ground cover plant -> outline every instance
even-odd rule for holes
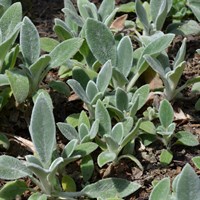
[[[199,118],[199,85],[200,81],[199,62],[200,37],[199,12],[200,2],[191,0],[178,2],[163,0],[159,2],[155,0],[145,1],[137,0],[124,3],[120,1],[113,1],[65,0],[61,2],[57,0],[47,3],[36,1],[19,2],[0,0],[0,46],[1,50],[0,89],[1,112],[0,117],[0,144],[1,148],[0,163],[0,199],[92,199],[142,199],[159,200],[162,194],[163,199],[186,200],[198,200],[200,188],[199,169],[199,135],[200,131]],[[43,5],[42,9],[49,4],[60,6],[58,10],[59,14],[49,25],[52,29],[53,38],[49,33],[42,34],[43,27],[39,25],[31,14],[34,9],[38,12],[36,5]],[[40,23],[44,12],[49,12],[51,6],[38,13]],[[190,66],[198,68],[192,75]],[[194,38],[196,46],[190,43],[190,37]],[[21,9],[25,7],[24,15]]]

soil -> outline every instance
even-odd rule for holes
[[[133,181],[136,181],[143,186],[135,193],[126,198],[132,200],[148,200],[152,187],[152,181],[161,179],[168,176],[173,180],[176,175],[180,173],[183,167],[186,163],[190,163],[200,176],[200,171],[195,167],[191,161],[192,157],[200,154],[200,146],[189,148],[181,146],[176,146],[172,148],[173,156],[174,154],[173,162],[168,166],[161,165],[159,161],[159,156],[163,146],[159,142],[156,144],[154,143],[145,149],[141,149],[136,152],[136,156],[141,162],[144,167],[144,171],[143,172],[132,162],[128,160],[123,160],[117,165],[112,168],[106,167],[100,169],[96,166],[94,174],[90,181],[94,182],[102,178],[109,177],[118,177]],[[25,155],[30,154],[31,146],[28,142],[30,139],[29,133],[27,128],[29,123],[32,104],[28,102],[22,107],[16,107],[13,99],[0,113],[0,131],[7,134],[11,142],[10,149],[7,151],[2,150],[0,154],[8,154],[22,159]],[[36,26],[41,37],[47,37],[56,38],[56,37],[53,31],[54,19],[57,18],[63,19],[63,14],[60,10],[64,7],[63,0],[21,0],[24,10],[24,14],[30,18]],[[182,100],[174,103],[174,110],[183,110],[183,115],[181,118],[177,119],[178,129],[183,130],[188,130],[197,136],[200,142],[200,112],[198,112],[194,109],[194,105],[199,96],[197,95],[191,95],[191,88],[188,88],[184,91]],[[61,94],[50,91],[51,96],[53,100],[55,109],[54,114],[57,122],[63,121],[69,115],[73,113],[77,113],[84,109],[82,102],[78,99],[71,97],[68,99]],[[198,48],[200,48],[200,36],[187,36],[187,53],[186,57],[187,65],[181,80],[181,84],[191,78],[200,74],[200,56],[194,51]],[[78,189],[80,189],[83,182],[80,175],[79,161],[68,166],[67,173],[73,177],[77,184]],[[173,59],[184,37],[177,35],[170,50],[170,54]],[[57,137],[60,148],[62,147],[66,142],[59,132]],[[58,79],[56,72],[52,70],[47,77]],[[25,193],[22,199],[27,199],[30,193]],[[27,178],[26,183],[33,187],[31,182]],[[118,4],[127,2],[128,1],[117,0]],[[94,3],[99,4],[100,0],[93,0]],[[0,180],[0,185],[4,185],[5,181]],[[96,156],[94,153],[93,155],[94,159]]]

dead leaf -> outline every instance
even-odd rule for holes
[[[188,122],[191,118],[191,116],[187,114],[185,114],[181,108],[177,108],[176,110],[175,108],[174,115],[174,120],[177,124],[178,125],[184,124],[184,123]]]
[[[128,16],[129,15],[125,14],[121,16],[116,18],[112,23],[110,27],[112,29],[116,31],[122,31],[123,30],[125,26],[125,22]]]
[[[4,133],[7,137],[13,140],[18,143],[22,146],[23,146],[29,151],[33,153],[35,153],[35,149],[33,144],[32,141],[29,140],[21,137],[20,136],[12,135],[13,134]]]

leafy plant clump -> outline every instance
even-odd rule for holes
[[[182,91],[189,85],[194,84],[192,88],[199,88],[200,76],[195,76],[182,84],[181,80],[186,64],[187,37],[188,33],[185,29],[191,25],[200,28],[196,21],[188,22],[182,21],[188,13],[193,12],[199,21],[199,4],[195,1],[189,0],[183,4],[188,6],[186,11],[181,3],[164,0],[136,1],[116,7],[114,0],[103,0],[99,7],[88,0],[77,0],[77,7],[69,0],[64,0],[64,20],[55,19],[54,31],[58,39],[46,38],[41,38],[35,26],[29,18],[22,16],[22,8],[20,2],[12,4],[8,1],[0,0],[0,51],[0,103],[0,109],[4,108],[14,96],[16,106],[25,105],[27,101],[34,104],[30,118],[29,129],[30,137],[34,147],[33,155],[26,155],[22,160],[8,155],[0,155],[0,178],[7,181],[0,190],[0,199],[12,199],[28,190],[31,194],[29,200],[93,198],[100,200],[110,199],[118,200],[124,198],[133,193],[143,186],[135,181],[112,177],[100,180],[92,179],[96,168],[113,170],[123,160],[130,159],[142,173],[147,169],[139,153],[150,146],[157,151],[157,143],[161,149],[158,161],[164,167],[173,162],[173,149],[175,145],[192,147],[199,146],[199,140],[195,135],[179,127],[174,118],[175,114],[173,103],[183,97]],[[149,200],[159,200],[161,193],[164,199],[183,200],[197,200],[199,196],[200,183],[197,175],[190,165],[186,164],[182,171],[173,181],[171,190],[170,183],[170,178],[164,178],[155,185],[150,195]],[[66,120],[56,123],[53,115],[54,103],[49,94],[49,87],[68,98],[72,93],[84,104],[81,112],[66,116]],[[81,189],[77,192],[75,180],[66,170],[72,163],[76,163],[80,167]],[[182,44],[172,60],[168,50],[177,34],[185,35]],[[57,79],[41,85],[49,71],[58,72]],[[144,77],[151,81],[159,77],[164,87],[151,88],[149,83]],[[9,139],[1,132],[0,137],[0,145],[5,149],[9,149]],[[24,180],[26,176],[38,187],[29,188]],[[118,17],[121,12],[126,13],[134,12],[136,18],[132,20],[128,19],[128,14]],[[62,147],[57,144],[57,137],[60,133],[64,139]],[[199,168],[199,156],[195,156],[192,160],[195,166]],[[166,29],[165,24],[168,17],[175,17]],[[173,9],[178,9],[182,7],[179,14],[175,15]],[[132,48],[134,43],[137,48]],[[176,23],[181,23],[178,27]]]

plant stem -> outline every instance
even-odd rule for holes
[[[130,91],[134,85],[135,83],[138,79],[140,75],[137,73],[132,77],[132,78],[129,83],[128,82],[127,89],[126,88],[127,92],[131,92]]]

